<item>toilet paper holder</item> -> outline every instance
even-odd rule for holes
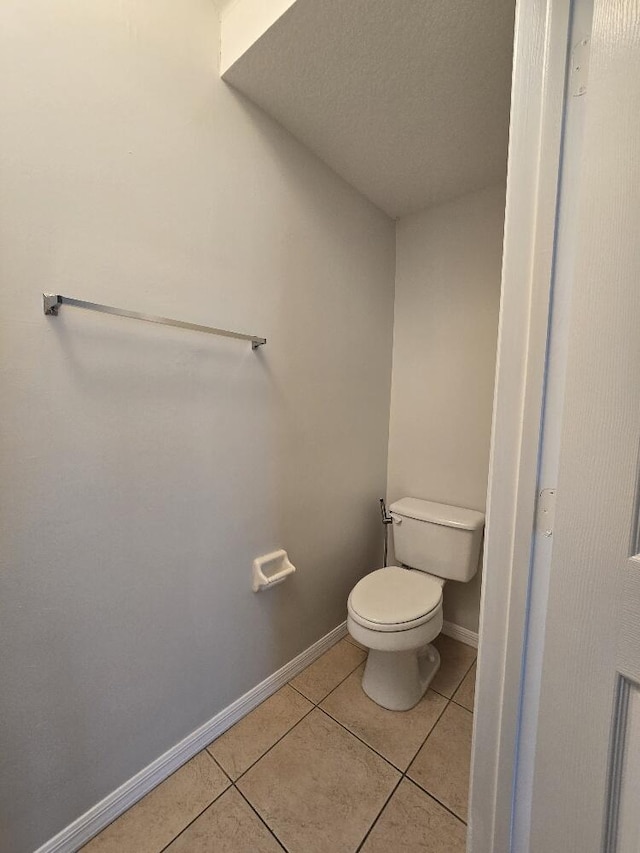
[[[276,586],[296,571],[296,567],[289,561],[286,550],[278,550],[253,560],[252,583],[252,588],[254,592],[271,587]]]

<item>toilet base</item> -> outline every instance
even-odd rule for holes
[[[438,651],[433,645],[429,644],[417,650],[399,651],[382,651],[370,648],[362,681],[362,689],[375,702],[388,710],[399,711],[409,710],[418,703],[428,688],[440,665],[440,656]]]

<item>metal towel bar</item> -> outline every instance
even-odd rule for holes
[[[57,294],[43,294],[44,315],[57,316],[61,305],[66,305],[113,315],[160,324],[242,340],[250,341],[253,351],[266,343],[266,339],[258,336],[224,330],[212,327],[127,310],[81,300]]]

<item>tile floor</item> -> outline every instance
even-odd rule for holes
[[[359,687],[366,654],[350,637],[341,640],[295,678],[192,759],[86,845],[83,853],[326,853],[463,853],[465,848],[468,784],[475,677],[476,650],[442,635],[435,641],[443,661],[430,689],[418,705],[408,712],[388,712],[369,700]]]

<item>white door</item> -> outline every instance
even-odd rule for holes
[[[569,334],[569,350],[549,594],[534,771],[530,845],[531,853],[640,852],[640,533],[639,526],[640,374],[640,0],[595,0],[588,82],[578,225],[578,249]]]

